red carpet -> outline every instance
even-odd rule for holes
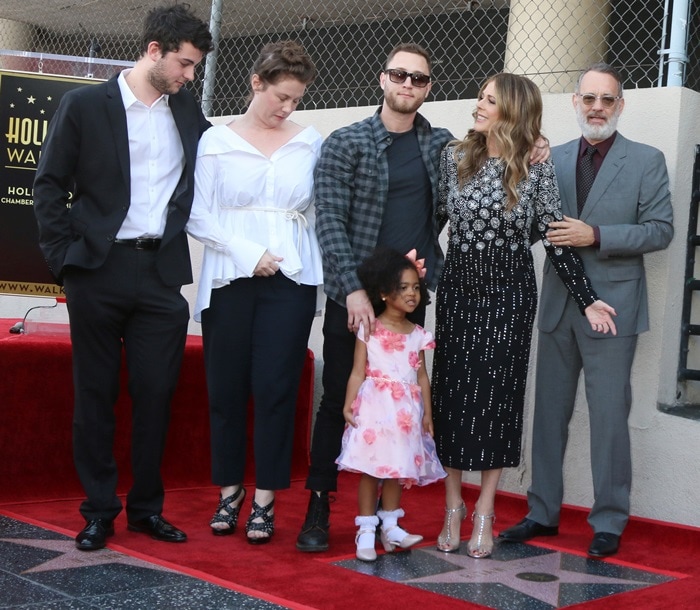
[[[295,441],[292,488],[277,494],[277,529],[272,543],[258,547],[247,544],[242,530],[229,537],[213,537],[207,524],[216,504],[218,490],[209,484],[209,443],[201,344],[197,337],[189,339],[175,402],[164,466],[164,477],[168,490],[164,515],[189,534],[187,544],[158,543],[143,535],[127,532],[124,514],[120,515],[111,548],[294,608],[354,610],[364,606],[387,610],[419,607],[448,609],[481,607],[431,592],[365,575],[331,564],[335,561],[354,557],[357,476],[342,472],[336,502],[332,504],[331,551],[319,554],[303,554],[295,549],[295,540],[305,514],[309,494],[303,488],[309,445],[309,423],[313,390],[313,355],[309,352],[299,396]],[[67,339],[11,335],[0,340],[0,364],[4,381],[0,418],[3,423],[0,439],[0,513],[73,536],[83,526],[78,510],[81,494],[71,459],[71,418],[70,347]],[[678,580],[569,607],[599,609],[642,610],[666,607],[694,609],[700,607],[700,530],[633,518],[625,533],[619,554],[611,561],[632,567],[671,573]],[[402,524],[410,531],[425,535],[425,546],[433,546],[444,516],[442,484],[406,491],[402,503],[407,515]],[[563,511],[559,537],[545,539],[541,545],[583,556],[592,536],[583,511],[571,508]],[[128,399],[123,395],[117,408],[118,420],[117,451],[123,491],[128,484]],[[496,507],[496,529],[509,526],[522,518],[527,509],[523,498],[500,493]],[[469,510],[473,509],[476,491],[467,487],[464,494]],[[244,521],[252,501],[249,495],[242,516]],[[250,480],[253,460],[249,460],[246,480]],[[466,522],[462,534],[468,536],[471,528]]]
[[[0,502],[7,498],[21,500],[61,498],[83,494],[72,461],[72,421],[73,401],[71,347],[68,335],[32,334],[13,335],[6,332],[15,320],[0,319],[0,370],[2,374],[2,399],[0,403],[0,464]],[[165,485],[170,488],[206,485],[210,480],[209,420],[201,337],[190,335],[187,340],[178,386],[172,403],[171,418],[162,470]],[[291,477],[304,478],[308,469],[309,431],[313,405],[314,355],[308,350],[298,395]],[[130,466],[131,403],[128,395],[125,365],[122,369],[121,393],[115,406],[116,428],[114,447],[120,478],[120,490],[125,492],[129,488]],[[246,478],[254,476],[252,449],[253,415],[252,404],[248,422],[248,459],[246,465]]]
[[[343,472],[336,502],[332,504],[331,550],[320,554],[306,554],[296,551],[294,544],[309,499],[301,482],[294,482],[292,489],[279,493],[277,503],[277,530],[271,544],[256,547],[247,544],[242,529],[230,537],[213,537],[207,525],[216,500],[216,489],[212,487],[171,490],[166,496],[165,516],[187,532],[190,540],[182,545],[156,542],[145,536],[126,531],[123,514],[117,521],[116,535],[110,539],[110,547],[245,592],[294,608],[354,610],[359,606],[380,606],[385,610],[419,607],[449,609],[482,607],[411,587],[364,575],[334,565],[330,562],[354,556],[354,517],[356,509],[356,477]],[[633,519],[626,530],[619,553],[612,561],[640,569],[650,569],[673,574],[678,580],[569,607],[576,608],[633,610],[667,607],[692,609],[700,606],[700,530],[637,519]],[[0,503],[0,512],[72,535],[81,527],[77,498],[44,502]],[[401,522],[409,531],[424,534],[427,546],[434,544],[442,519],[442,486],[438,484],[423,488],[413,488],[405,493],[402,501],[407,517]],[[590,532],[583,511],[571,508],[563,511],[559,537],[545,539],[543,546],[582,555],[590,541]],[[500,494],[497,503],[497,527],[506,527],[521,518],[525,511],[525,499]],[[464,494],[469,508],[474,507],[475,490],[467,487]],[[247,514],[251,502],[248,497],[243,515]],[[462,535],[467,536],[470,528],[465,524]]]

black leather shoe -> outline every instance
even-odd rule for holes
[[[187,535],[164,519],[161,515],[152,515],[141,520],[128,522],[127,528],[131,531],[149,534],[153,539],[168,542],[185,542],[187,539]]]
[[[603,532],[594,533],[594,537],[588,550],[588,555],[594,557],[599,558],[614,555],[619,550],[620,536],[615,534]]]
[[[76,548],[85,551],[99,550],[106,546],[106,538],[114,534],[113,520],[98,519],[88,520],[84,529],[78,533],[75,539]]]
[[[299,551],[306,552],[321,552],[329,549],[328,538],[330,509],[328,492],[324,491],[318,494],[314,491],[311,491],[305,522],[297,538],[296,546]]]
[[[558,534],[558,526],[548,526],[542,525],[535,521],[528,518],[525,518],[517,524],[500,532],[498,536],[499,539],[508,542],[524,542],[538,536],[554,536]]]

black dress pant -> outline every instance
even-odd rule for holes
[[[274,490],[289,487],[297,395],[305,361],[309,335],[316,308],[317,287],[297,284],[279,272],[273,276],[236,279],[226,286],[212,290],[210,306],[202,312],[203,339],[210,414],[213,483],[219,486],[237,485],[243,481],[246,459],[248,400],[251,395],[254,401],[254,451],[256,488]]]
[[[122,510],[121,502],[116,494],[118,473],[113,451],[115,420],[115,404],[120,390],[120,370],[124,350],[128,371],[128,388],[132,401],[131,457],[133,482],[126,499],[127,518],[136,520],[162,512],[164,493],[160,470],[170,413],[170,402],[176,386],[184,351],[189,313],[187,301],[182,297],[179,286],[166,286],[155,268],[157,251],[137,250],[125,245],[114,245],[104,265],[98,269],[67,268],[64,279],[71,332],[75,402],[74,406],[73,439],[75,465],[87,497],[79,509],[86,519],[112,519]]]

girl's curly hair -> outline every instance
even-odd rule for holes
[[[386,307],[381,295],[388,296],[397,293],[400,289],[402,272],[407,269],[416,269],[414,263],[395,249],[383,247],[377,247],[369,257],[362,262],[357,271],[360,280],[373,306],[376,316],[380,315]],[[426,304],[430,301],[425,281],[419,276],[421,302]]]

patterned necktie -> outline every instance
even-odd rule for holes
[[[593,146],[588,146],[578,165],[576,182],[577,188],[577,203],[578,215],[580,216],[590,190],[595,179],[596,172],[593,160],[593,156],[598,149]]]

